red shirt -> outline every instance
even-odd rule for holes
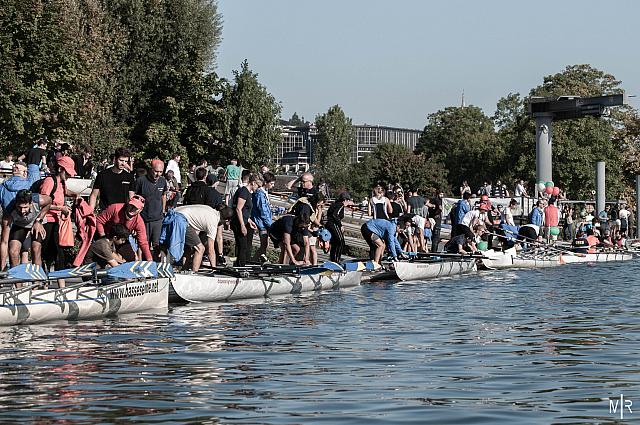
[[[558,208],[554,205],[549,205],[544,208],[544,225],[547,227],[551,227],[558,226],[559,220],[559,212]]]
[[[145,224],[139,213],[131,219],[127,219],[126,212],[126,204],[120,203],[110,205],[98,215],[96,228],[99,235],[108,235],[111,228],[114,224],[122,224],[135,235],[136,241],[142,252],[144,259],[148,261],[153,260],[147,238]]]
[[[56,190],[53,195],[52,205],[59,206],[63,206],[65,202],[65,196],[64,185],[58,176],[49,176],[44,179],[41,185],[40,190],[40,194],[50,196],[54,185],[54,178],[57,179],[57,183]],[[59,221],[59,217],[62,211],[56,210],[52,210],[50,209],[45,216],[48,222],[55,222]]]

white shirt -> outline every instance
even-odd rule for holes
[[[510,226],[515,226],[513,214],[510,207],[506,207],[503,212],[503,215],[505,223]]]
[[[174,160],[172,159],[168,161],[168,163],[165,172],[172,170],[174,172],[174,176],[179,184],[181,184],[181,176],[180,169],[178,163]]]
[[[480,214],[481,214],[480,210],[475,209],[477,210],[472,210],[466,213],[462,219],[460,224],[462,224],[468,227],[471,227],[472,223],[475,221],[480,219]]]
[[[414,225],[423,231],[424,231],[426,225],[426,221],[427,219],[418,215],[415,215],[411,220]]]
[[[522,184],[518,183],[516,186],[514,195],[517,197],[519,196],[523,196],[525,192],[526,192],[524,187]]]
[[[198,232],[206,232],[208,238],[215,240],[218,229],[218,224],[220,220],[220,213],[216,210],[207,205],[187,205],[175,208],[175,212],[183,215],[187,219],[188,225]]]
[[[12,161],[7,161],[3,160],[1,161],[0,162],[0,169],[12,169],[14,162]]]
[[[623,208],[624,209],[620,209],[618,214],[620,219],[628,219],[631,214],[627,209]]]

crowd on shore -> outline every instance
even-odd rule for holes
[[[340,192],[325,212],[326,197],[314,182],[314,174],[306,172],[288,184],[298,199],[287,211],[279,211],[270,204],[268,193],[274,186],[276,178],[266,165],[255,172],[243,169],[235,158],[225,167],[205,162],[188,166],[187,181],[182,181],[180,154],[166,161],[157,158],[141,166],[134,166],[133,155],[127,148],[118,148],[100,171],[93,165],[91,151],[87,149],[74,153],[67,143],[56,143],[50,150],[48,140],[40,138],[32,148],[17,158],[7,155],[0,168],[11,167],[12,173],[0,186],[0,203],[3,212],[0,251],[0,264],[4,267],[26,262],[60,269],[95,262],[101,267],[111,267],[136,259],[157,260],[167,256],[184,268],[198,272],[206,255],[210,267],[224,266],[222,231],[226,226],[233,231],[235,243],[235,267],[244,267],[251,263],[265,263],[269,241],[280,251],[279,264],[317,265],[319,249],[329,253],[331,261],[340,262],[345,248],[344,224],[345,210],[354,206],[349,192]],[[476,201],[465,183],[460,187],[461,197],[447,217],[443,217],[444,192],[436,190],[427,198],[413,188],[406,193],[401,186],[374,185],[367,207],[370,218],[361,227],[361,235],[370,247],[370,259],[380,262],[387,252],[392,259],[404,258],[407,252],[438,252],[443,218],[449,219],[452,226],[451,237],[444,245],[446,251],[458,253],[476,252],[482,240],[491,246],[494,236],[504,243],[541,241],[553,242],[561,232],[560,225],[564,213],[563,233],[566,239],[585,241],[587,250],[599,245],[622,247],[631,227],[632,213],[624,207],[608,208],[595,216],[584,210],[577,217],[569,204],[558,209],[559,196],[540,198],[524,226],[516,226],[513,212],[519,207],[514,199],[505,207],[493,205],[488,196],[508,197],[509,193],[499,180],[489,188],[487,183],[478,192],[480,198]],[[68,179],[76,176],[95,179],[87,200],[67,188]],[[515,194],[528,195],[521,180],[516,186]],[[251,250],[255,233],[261,243],[256,251]],[[216,189],[220,181],[226,182],[224,194]]]

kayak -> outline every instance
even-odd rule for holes
[[[476,263],[475,259],[466,259],[452,260],[446,259],[444,260],[420,261],[397,261],[393,262],[394,269],[398,279],[405,281],[430,279],[467,273],[471,272],[476,270]]]

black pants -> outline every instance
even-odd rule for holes
[[[344,235],[342,231],[340,223],[336,223],[332,221],[328,221],[325,227],[331,234],[330,247],[330,261],[338,263],[341,261],[341,257],[344,249],[345,244],[345,240]]]
[[[66,268],[67,264],[65,252],[67,249],[59,246],[59,225],[57,221],[55,222],[50,222],[43,224],[46,234],[45,238],[38,237],[36,240],[41,243],[41,254],[43,265],[48,267],[53,263],[57,271]]]
[[[433,252],[437,252],[438,250],[438,246],[440,241],[441,223],[441,216],[440,218],[439,216],[435,218],[435,224],[432,229],[432,242],[431,251]]]
[[[368,245],[370,250],[369,254],[369,258],[373,260],[375,258],[375,254],[377,247],[373,241],[372,239],[373,233],[367,226],[366,223],[361,226],[361,233],[363,237],[364,240],[366,241]]]
[[[234,234],[236,259],[235,266],[242,267],[246,265],[248,258],[250,258],[253,236],[254,231],[247,223],[245,226],[247,231],[247,235],[242,235],[239,224],[232,226],[232,230]]]

